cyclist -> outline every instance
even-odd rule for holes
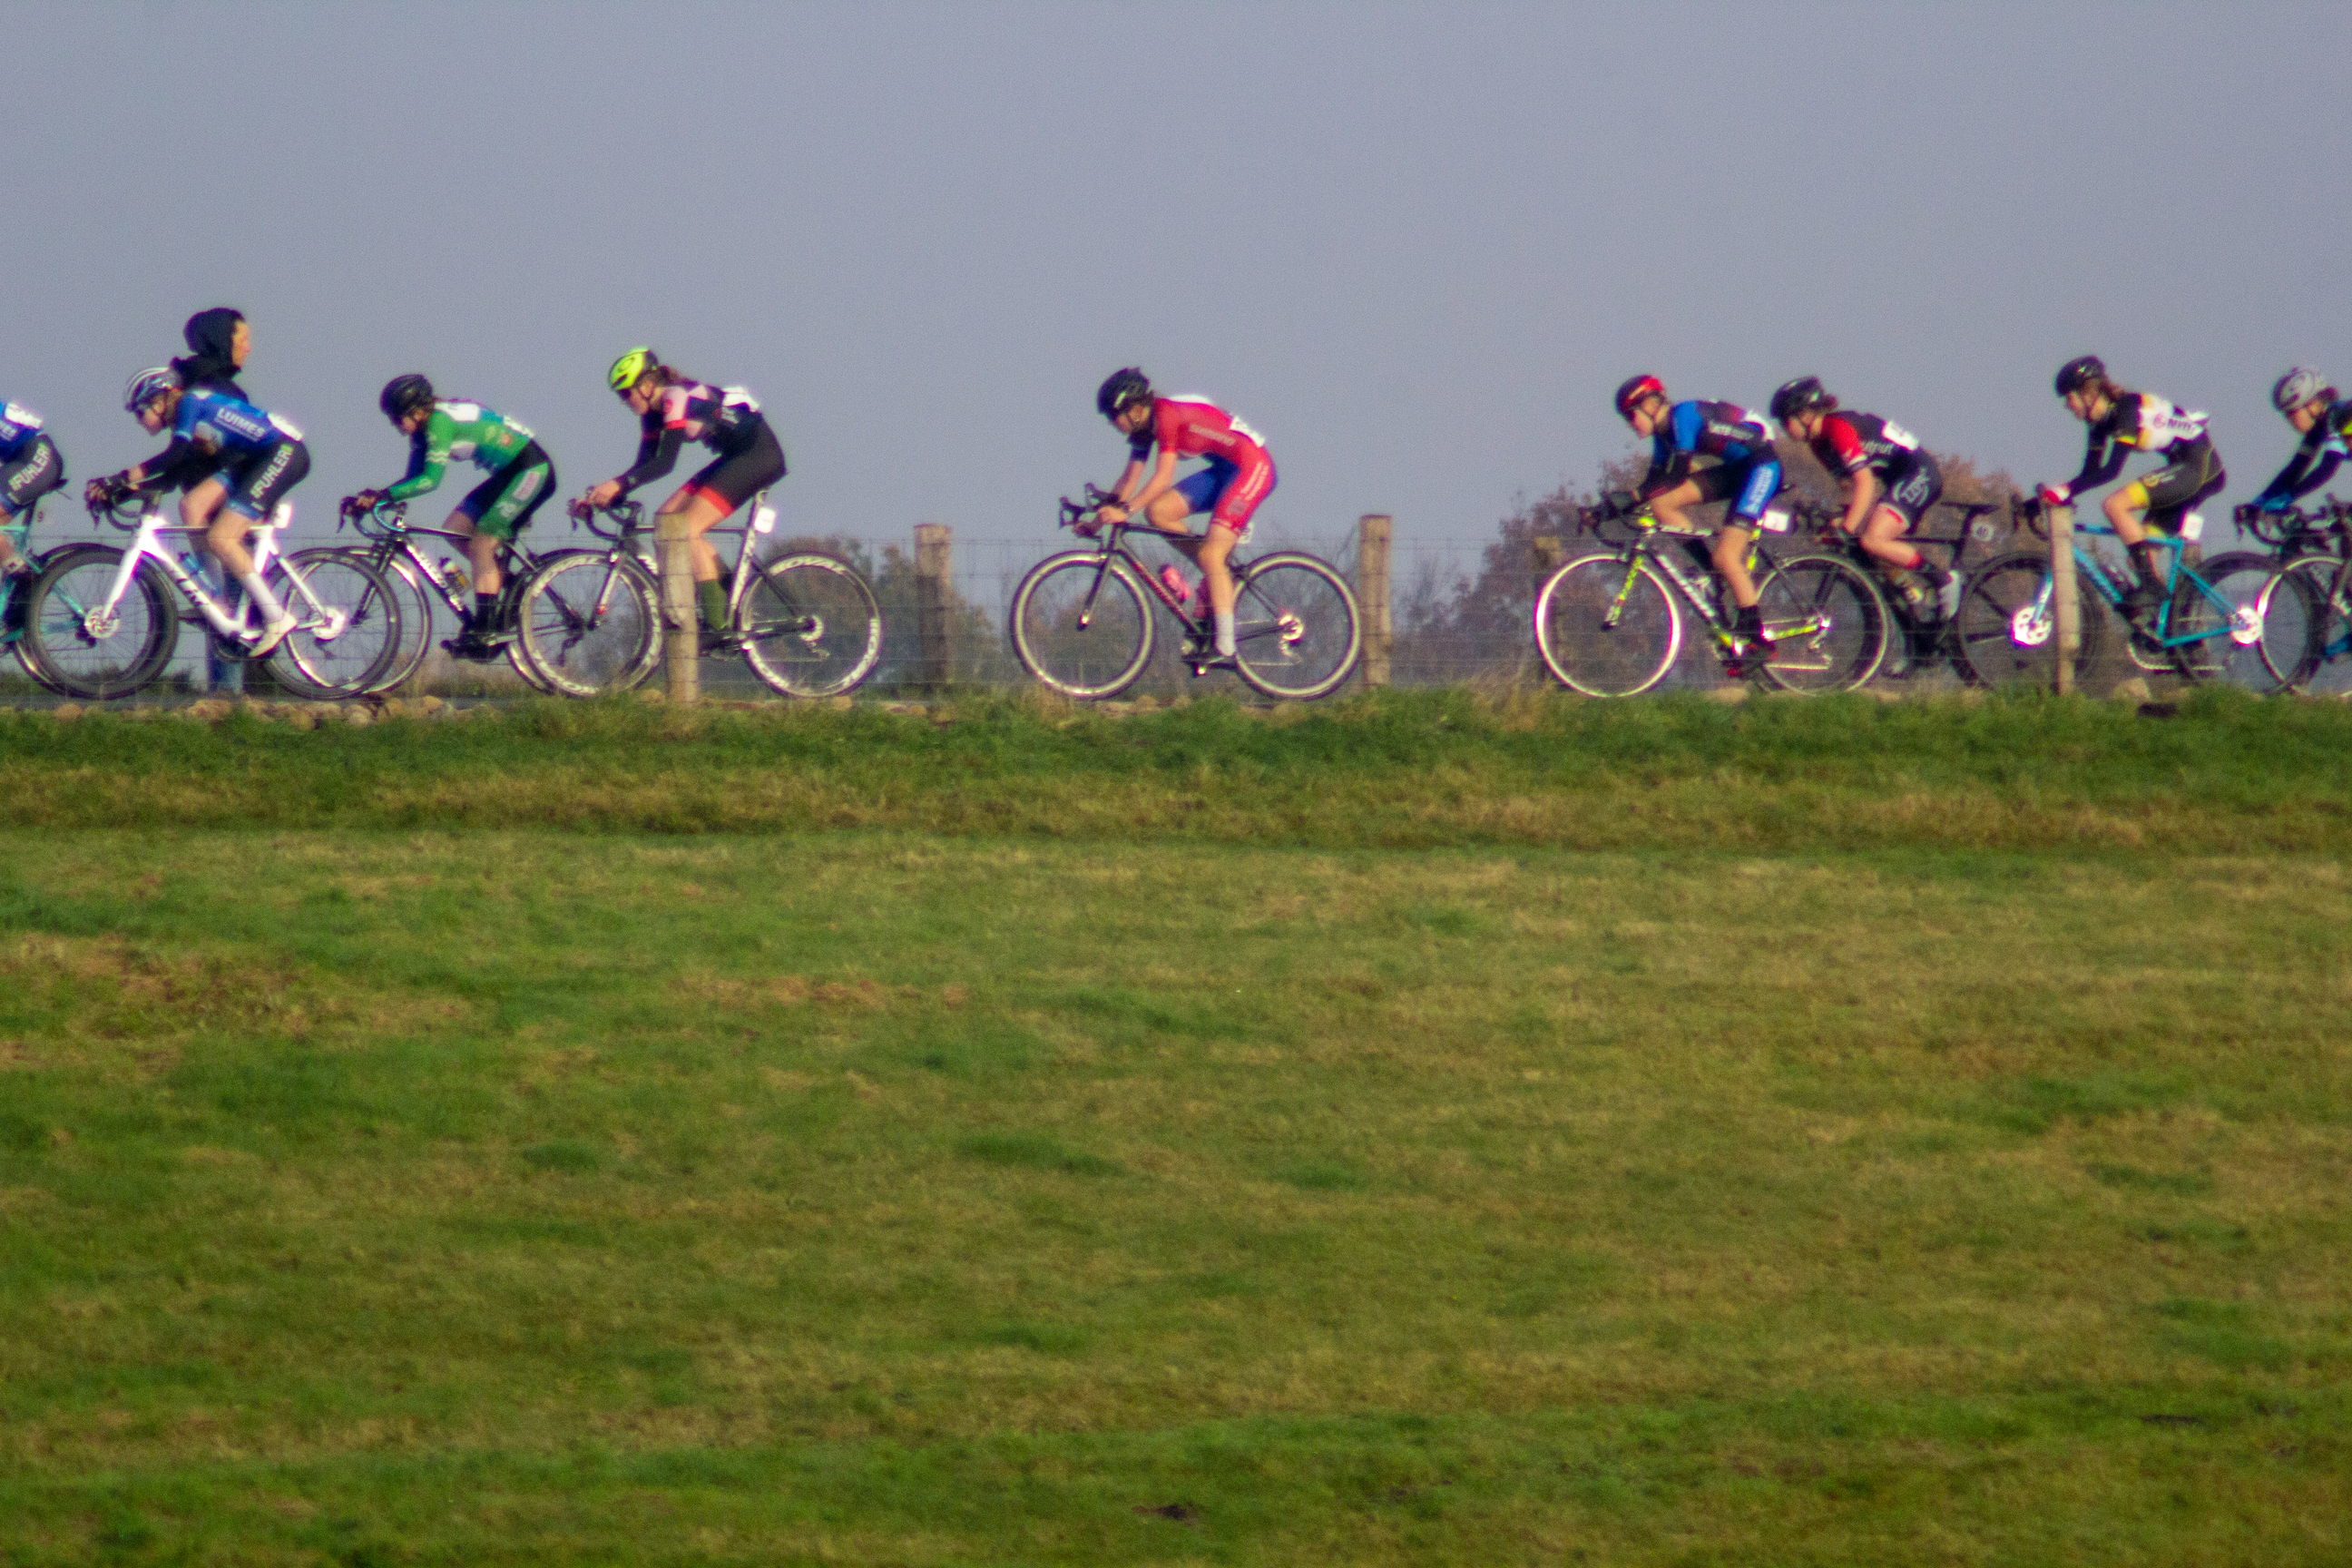
[[[1129,442],[1130,457],[1107,503],[1096,514],[1101,523],[1117,523],[1139,516],[1200,568],[1212,613],[1213,652],[1221,665],[1236,657],[1234,617],[1235,586],[1228,562],[1233,550],[1248,532],[1255,510],[1277,484],[1278,475],[1262,437],[1254,428],[1202,396],[1158,395],[1140,369],[1127,366],[1115,372],[1097,388],[1097,409]],[[1174,475],[1181,458],[1206,457],[1206,466],[1179,481]],[[1185,525],[1188,517],[1203,511],[1211,518],[1202,535],[1195,537]],[[1146,459],[1156,446],[1159,456],[1147,479]]]
[[[439,486],[450,461],[470,462],[488,475],[466,495],[442,525],[446,531],[466,537],[473,572],[474,605],[449,651],[457,658],[493,658],[512,634],[500,626],[500,543],[512,542],[552,492],[556,479],[551,461],[528,428],[477,403],[440,398],[423,374],[408,374],[392,378],[380,394],[380,409],[412,443],[407,475],[385,489],[361,490],[342,503],[347,514],[365,512],[383,501],[404,501],[429,493]]]
[[[608,384],[641,419],[641,440],[636,463],[628,471],[591,489],[570,508],[580,519],[672,472],[682,444],[699,440],[717,455],[663,503],[657,515],[687,514],[691,531],[692,566],[706,652],[718,648],[727,628],[729,595],[717,553],[704,536],[757,493],[786,475],[785,453],[752,395],[740,387],[719,388],[686,378],[641,346],[618,358],[608,371]]]
[[[12,525],[43,496],[62,487],[66,481],[63,458],[46,431],[41,415],[12,401],[0,404],[0,526]],[[5,535],[0,533],[0,577],[16,578],[29,575],[30,567]]]
[[[2098,356],[2084,355],[2067,362],[2057,373],[2053,386],[2070,412],[2089,427],[2083,469],[2069,482],[2040,487],[2040,498],[2045,505],[2066,505],[2079,493],[2111,482],[2120,474],[2131,448],[2161,457],[2164,466],[2107,495],[2102,508],[2135,563],[2141,580],[2124,601],[2126,612],[2142,615],[2160,605],[2167,595],[2162,547],[2147,541],[2148,529],[2176,534],[2191,507],[2223,489],[2227,477],[2206,430],[2209,415],[2182,409],[2158,395],[2128,392],[2113,381]]]
[[[1862,545],[1917,612],[1931,609],[1937,618],[1948,618],[1958,610],[1960,585],[1954,574],[1905,540],[1940,497],[1942,479],[1934,458],[1907,430],[1874,415],[1843,409],[1816,376],[1795,377],[1775,391],[1769,412],[1792,437],[1807,444],[1824,468],[1848,486],[1847,510],[1840,526]]]
[[[2297,500],[2326,484],[2352,448],[2352,402],[2346,402],[2319,372],[2296,366],[2282,376],[2273,387],[2273,404],[2303,438],[2291,460],[2250,505],[2250,510],[2273,512],[2288,510]]]
[[[1711,560],[1735,605],[1732,673],[1743,673],[1747,661],[1764,651],[1759,596],[1747,564],[1748,551],[1768,503],[1782,486],[1782,469],[1767,424],[1738,405],[1694,400],[1672,404],[1660,379],[1643,374],[1622,383],[1613,397],[1616,409],[1638,437],[1653,440],[1653,462],[1637,493],[1666,529],[1685,534],[1697,531],[1683,512],[1685,508],[1727,500],[1732,503],[1712,542]],[[1709,466],[1693,470],[1702,458]]]
[[[261,521],[307,473],[310,461],[299,430],[289,421],[220,391],[184,388],[178,374],[166,366],[142,371],[129,383],[124,405],[150,433],[172,432],[165,450],[125,471],[91,480],[85,492],[92,504],[109,504],[134,491],[152,487],[193,457],[219,458],[219,469],[184,494],[181,510],[184,522],[205,531],[205,546],[243,586],[263,616],[264,626],[249,653],[256,658],[272,651],[297,626],[297,617],[279,602],[259,575],[244,542],[249,528]]]

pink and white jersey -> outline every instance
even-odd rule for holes
[[[702,442],[715,450],[726,451],[741,443],[760,413],[760,404],[748,391],[739,387],[720,388],[695,382],[679,382],[665,386],[656,405],[646,413],[641,423],[642,435],[650,442],[664,431],[677,431],[683,440]]]
[[[1157,397],[1151,422],[1130,441],[1132,456],[1139,461],[1156,443],[1161,450],[1180,457],[1206,456],[1241,464],[1252,458],[1266,458],[1264,438],[1253,427],[1201,396],[1184,395]]]

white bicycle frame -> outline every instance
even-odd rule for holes
[[[236,619],[181,562],[177,552],[160,546],[161,536],[169,533],[202,534],[207,528],[173,520],[152,498],[141,519],[133,544],[125,551],[111,588],[103,602],[81,612],[84,628],[100,639],[113,634],[119,607],[143,561],[153,559],[182,595],[199,610],[215,632],[226,638],[246,642],[257,641],[263,630],[255,619],[256,607],[248,597]],[[298,616],[302,630],[320,641],[331,641],[349,627],[351,610],[324,605],[313,594],[306,579],[289,566],[283,577],[290,588],[286,607]],[[292,502],[279,502],[268,523],[256,522],[248,531],[247,541],[257,573],[265,574],[277,560],[277,535],[292,520]]]

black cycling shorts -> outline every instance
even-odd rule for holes
[[[1931,455],[1921,451],[1911,464],[1889,479],[1876,505],[1894,510],[1905,519],[1907,531],[1918,528],[1927,512],[1940,498],[1942,484],[1940,471]]]
[[[37,435],[16,460],[0,468],[0,507],[13,519],[47,493],[63,486],[66,479],[63,458],[47,434]]]
[[[2168,533],[2177,533],[2188,511],[2198,503],[2220,492],[2226,485],[2226,475],[2210,439],[2200,438],[2180,448],[2171,462],[2137,481],[2149,498],[2143,521]]]
[[[307,475],[311,462],[302,441],[287,438],[224,466],[218,477],[228,488],[227,510],[258,522],[267,522],[280,500]]]
[[[480,534],[510,542],[530,521],[556,487],[556,476],[549,458],[534,440],[467,494],[458,510],[470,518]]]
[[[761,490],[770,487],[785,475],[786,463],[782,446],[763,416],[760,416],[751,439],[732,453],[719,458],[694,475],[682,489],[705,496],[730,514]]]

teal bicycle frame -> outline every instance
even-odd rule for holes
[[[2146,542],[2169,552],[2164,587],[2165,598],[2148,628],[2132,627],[2132,635],[2149,646],[2168,651],[2223,636],[2244,647],[2261,639],[2261,617],[2253,606],[2235,606],[2189,565],[2184,558],[2189,540],[2149,531]],[[2129,580],[2080,542],[2084,536],[2116,536],[2112,523],[2076,521],[2074,557],[2082,576],[2129,627],[2131,621],[2122,609]],[[2215,623],[2180,633],[2173,630],[2175,610],[2184,581],[2216,610]],[[2020,630],[2047,628],[2053,621],[2053,581],[2047,574],[2033,599],[2016,612]]]

